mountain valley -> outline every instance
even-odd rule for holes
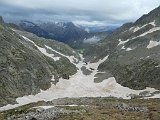
[[[28,21],[21,21],[21,23],[17,25],[10,23],[6,23],[1,16],[0,19],[0,120],[64,120],[128,120],[160,120],[160,114],[160,53],[160,6],[148,13],[144,15],[134,22],[125,24],[111,32],[105,31],[97,32],[88,32],[72,23],[73,22],[68,22],[44,23],[38,24]]]
[[[58,41],[63,42],[71,46],[72,48],[81,49],[87,46],[88,46],[88,44],[93,42],[97,42],[104,38],[109,34],[110,34],[110,29],[105,31],[97,30],[98,31],[89,32],[84,29],[81,27],[76,25],[72,22],[49,22],[45,23],[45,22],[34,23],[29,21],[24,20],[17,23],[17,25],[19,28],[35,34],[40,37],[43,37],[49,39],[53,39]],[[86,44],[85,40],[88,40],[87,44]],[[90,40],[87,39],[92,39],[92,42],[91,40]],[[93,38],[94,39],[96,40],[93,41]],[[111,30],[112,32],[112,27]]]

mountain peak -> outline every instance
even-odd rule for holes
[[[147,14],[144,15],[138,19],[135,23],[135,25],[141,25],[146,24],[150,22],[153,22],[155,19],[155,21],[159,21],[160,19],[159,20],[160,14],[160,6],[156,8]]]

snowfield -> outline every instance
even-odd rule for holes
[[[129,99],[131,98],[130,94],[134,94],[138,95],[141,92],[146,91],[150,91],[150,93],[152,93],[156,91],[158,91],[152,88],[147,88],[144,90],[133,90],[126,87],[124,87],[117,83],[114,77],[111,77],[107,79],[103,80],[103,82],[99,83],[95,83],[94,80],[96,74],[100,72],[96,69],[98,69],[98,66],[106,60],[107,60],[109,56],[104,57],[101,61],[101,58],[98,62],[94,63],[90,63],[86,64],[83,62],[83,60],[84,59],[81,54],[81,61],[78,61],[80,62],[76,64],[77,69],[78,67],[78,71],[75,75],[71,76],[69,80],[63,79],[61,78],[57,84],[55,86],[53,83],[49,89],[44,91],[42,89],[41,92],[35,95],[32,95],[20,97],[16,99],[17,103],[18,104],[11,105],[9,104],[5,106],[0,108],[1,111],[11,109],[20,106],[30,103],[44,100],[45,101],[50,101],[54,99],[68,97],[72,98],[73,97],[106,97],[113,96],[118,98]],[[81,72],[81,67],[82,67],[84,66],[88,69],[92,68],[93,69],[91,74],[89,75],[84,75],[82,71]],[[52,54],[46,53],[48,52],[41,48],[39,48],[33,41],[29,41],[31,42],[44,54],[51,57],[51,58],[55,60],[55,59]],[[68,58],[73,64],[73,56],[69,56],[63,55],[63,54],[56,51],[55,52],[57,53],[64,57]],[[48,47],[46,48],[54,51],[54,50],[48,46],[45,47]],[[52,78],[52,81],[54,81],[54,75]],[[160,97],[159,95],[158,95],[154,97]],[[28,40],[30,39],[23,37]]]
[[[146,47],[149,49],[154,47],[160,45],[160,40],[159,42],[155,41],[152,41],[152,40],[148,43],[150,44]]]

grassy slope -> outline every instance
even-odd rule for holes
[[[62,108],[63,108],[67,110],[73,110],[78,111],[80,112],[75,112],[68,114],[59,115],[59,116],[58,120],[160,120],[160,100],[158,99],[151,99],[147,100],[141,99],[136,99],[126,100],[114,98],[65,98],[63,99],[59,99],[52,102],[47,103],[47,105],[51,105],[55,104],[59,105],[78,104],[78,106],[56,106]],[[37,102],[39,103],[34,103],[16,108],[8,111],[0,112],[0,120],[4,120],[3,119],[13,115],[18,115],[29,112],[33,112],[34,110],[29,108],[31,108],[37,106],[45,105],[45,103],[43,102]],[[137,110],[131,109],[126,110],[122,107],[118,107],[122,105],[122,104],[126,105],[132,108],[137,108]],[[81,106],[81,105],[85,105],[86,106]]]

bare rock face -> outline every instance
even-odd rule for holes
[[[65,74],[64,73],[62,77],[65,79],[69,79],[69,75]]]

